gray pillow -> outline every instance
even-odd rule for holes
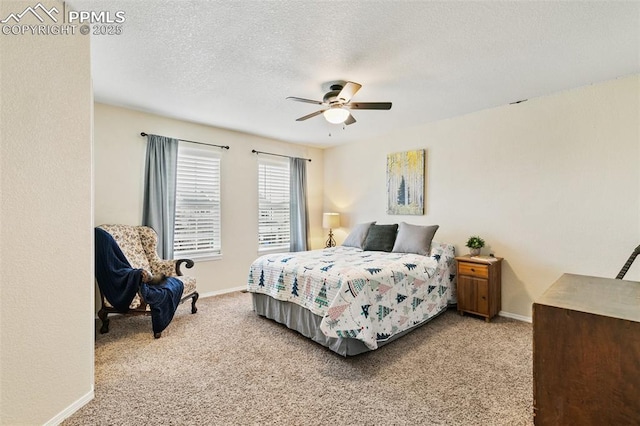
[[[378,251],[391,252],[393,248],[396,237],[398,227],[397,223],[392,225],[372,225],[369,229],[365,242],[363,246],[363,250],[368,251]]]
[[[402,222],[399,226],[398,234],[392,252],[409,253],[414,253],[427,256],[429,255],[431,243],[434,236],[440,225],[424,226],[413,225]]]
[[[370,227],[376,223],[374,220],[373,222],[369,222],[363,223],[356,225],[344,241],[342,245],[349,247],[354,247],[362,249]]]

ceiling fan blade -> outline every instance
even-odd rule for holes
[[[301,102],[310,103],[314,104],[321,105],[324,103],[320,101],[319,101],[302,98],[296,97],[288,97],[285,99]]]
[[[354,115],[349,114],[349,115],[343,124],[348,125],[355,123],[356,121],[356,119],[352,116]]]
[[[337,96],[337,98],[345,103],[349,102],[350,100],[357,92],[362,86],[360,84],[352,82],[347,82],[340,92]]]
[[[392,106],[392,102],[357,102],[355,103],[350,103],[344,106],[353,109],[363,109],[384,110],[390,110]]]
[[[326,110],[320,110],[315,112],[299,118],[295,120],[297,121],[303,121],[321,114]]]

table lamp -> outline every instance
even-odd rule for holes
[[[322,224],[324,229],[329,229],[328,241],[327,239],[326,243],[325,248],[336,247],[336,242],[333,236],[332,229],[340,227],[340,218],[339,213],[323,213],[323,220]]]

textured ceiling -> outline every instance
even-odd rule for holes
[[[122,35],[92,36],[92,69],[96,101],[288,141],[326,147],[384,134],[393,130],[421,124],[640,72],[640,2],[515,2],[303,1],[70,1],[74,8],[84,10],[125,11]],[[349,80],[363,84],[353,101],[392,101],[391,111],[353,111],[357,123],[350,126],[330,125],[321,115],[300,123],[294,119],[317,110],[316,105],[285,100],[287,95],[320,100],[332,81]]]

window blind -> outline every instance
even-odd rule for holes
[[[181,143],[178,150],[176,193],[176,207],[174,237],[174,257],[195,259],[219,255],[221,251],[220,218],[221,205],[220,200],[220,158],[218,154],[208,149],[191,147]]]
[[[258,184],[259,194],[259,213],[258,226],[259,250],[276,249],[289,249],[290,235],[290,173],[288,160],[258,158],[259,180]]]

